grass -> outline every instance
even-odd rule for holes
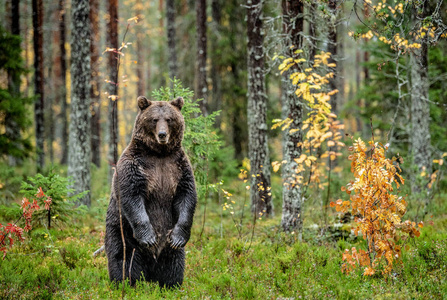
[[[369,298],[380,299],[423,299],[432,298],[441,299],[447,295],[447,215],[441,215],[434,220],[434,225],[423,227],[421,237],[410,244],[410,250],[404,253],[402,266],[398,266],[391,277],[385,278],[379,275],[374,277],[363,277],[361,271],[348,275],[342,274],[340,268],[342,250],[362,241],[319,239],[310,232],[305,235],[307,240],[301,243],[294,241],[295,236],[281,233],[276,226],[280,221],[280,216],[267,220],[258,220],[253,239],[251,239],[252,226],[249,219],[245,219],[242,235],[238,234],[228,212],[221,217],[219,206],[214,203],[209,205],[204,231],[200,239],[202,215],[199,209],[196,217],[191,240],[186,247],[187,259],[184,284],[179,290],[161,290],[153,283],[141,282],[134,288],[125,286],[125,299],[189,298],[196,299],[273,299],[290,297],[308,299],[336,298],[347,299]],[[11,249],[5,259],[0,261],[0,299],[117,299],[121,298],[121,289],[111,285],[108,278],[106,257],[102,255],[93,259],[92,254],[102,243],[104,228],[103,208],[99,207],[87,216],[80,217],[65,228],[48,230],[40,228],[34,229],[24,243]]]
[[[279,230],[281,205],[280,201],[281,179],[276,175],[272,181],[272,190],[277,214],[274,218],[258,220],[254,229],[248,206],[248,193],[241,181],[235,180],[225,183],[224,188],[234,195],[229,200],[221,193],[214,193],[208,202],[204,224],[204,203],[202,199],[197,208],[191,239],[186,247],[186,266],[184,283],[181,288],[174,290],[159,289],[157,283],[139,282],[136,287],[125,286],[125,299],[179,299],[274,299],[283,298],[306,299],[442,299],[447,296],[447,202],[445,193],[433,200],[433,225],[426,224],[421,230],[421,236],[409,243],[410,249],[403,252],[402,264],[397,266],[390,277],[384,277],[379,274],[372,277],[364,277],[361,270],[348,275],[341,274],[342,252],[354,246],[364,248],[365,242],[361,239],[353,239],[349,234],[350,224],[344,225],[341,230],[323,235],[313,225],[322,223],[321,197],[310,195],[304,211],[305,229],[303,242],[297,242],[295,234],[286,234]],[[0,262],[0,299],[121,299],[121,287],[113,286],[108,280],[107,260],[104,254],[93,258],[91,254],[103,244],[108,189],[105,168],[94,170],[95,183],[92,190],[93,206],[86,215],[75,215],[72,221],[62,227],[50,229],[35,227],[26,237],[25,242],[16,244]],[[336,222],[336,213],[330,210],[329,220]],[[221,206],[226,202],[233,204],[225,212]],[[245,214],[238,231],[235,225],[240,223],[242,210]],[[0,211],[0,220],[5,218],[5,214]]]

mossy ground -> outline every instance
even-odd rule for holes
[[[191,240],[186,247],[187,259],[184,284],[180,289],[172,290],[159,289],[154,283],[139,282],[136,287],[125,286],[125,299],[187,298],[192,299],[276,299],[280,297],[300,299],[366,299],[441,299],[447,295],[447,215],[440,215],[434,219],[434,224],[423,227],[421,237],[410,243],[410,250],[404,253],[402,265],[397,266],[392,276],[365,277],[359,272],[346,275],[341,273],[341,256],[344,249],[363,242],[359,240],[355,241],[318,238],[316,234],[306,233],[304,242],[297,242],[294,235],[286,235],[278,230],[280,216],[257,221],[253,238],[251,221],[246,217],[240,236],[227,211],[221,217],[221,207],[216,204],[209,204],[203,227],[203,210],[199,209],[196,217]],[[0,260],[0,299],[121,299],[121,288],[111,285],[108,278],[106,256],[102,255],[93,258],[92,253],[101,246],[104,234],[103,208],[96,207],[88,216],[80,217],[64,227],[49,230],[36,228],[30,234],[25,242],[11,249],[4,260]]]

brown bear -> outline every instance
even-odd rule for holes
[[[108,268],[110,280],[114,282],[122,281],[123,244],[121,235],[118,204],[118,196],[121,204],[123,229],[126,247],[125,279],[130,278],[132,286],[138,280],[158,282],[160,287],[173,287],[182,285],[185,262],[184,246],[189,240],[197,198],[194,175],[191,165],[182,147],[182,142],[185,125],[181,111],[184,101],[181,97],[169,102],[159,101],[150,101],[141,95],[137,100],[140,109],[135,122],[131,140],[118,161],[112,184],[111,196],[106,219],[105,251],[108,259]]]

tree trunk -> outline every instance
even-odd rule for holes
[[[212,112],[220,110],[222,106],[221,103],[222,99],[222,81],[220,71],[221,73],[221,66],[219,62],[220,54],[219,43],[221,31],[222,9],[222,0],[212,0],[211,8],[212,18],[213,22],[212,23],[211,48],[211,76],[212,88],[211,95],[212,93],[211,101],[209,101],[209,110]],[[221,124],[221,115],[216,117],[215,124],[216,128],[220,128]]]
[[[249,136],[250,182],[250,192],[252,211],[256,216],[268,216],[273,215],[272,198],[271,200],[270,164],[267,131],[268,127],[266,121],[267,115],[267,97],[265,87],[264,44],[264,37],[262,17],[263,0],[247,0],[247,12],[248,60],[248,104],[247,109]]]
[[[34,107],[35,125],[36,146],[37,156],[37,171],[42,172],[45,163],[44,150],[44,90],[43,71],[44,71],[43,62],[43,0],[32,0],[33,18],[33,25],[34,65],[34,71],[35,69],[34,80],[35,89],[34,93],[37,97],[36,98]]]
[[[68,120],[67,113],[68,115],[67,92],[66,76],[67,70],[67,57],[65,45],[66,41],[65,6],[65,0],[59,0],[59,28],[60,38],[59,42],[60,54],[61,85],[59,91],[60,97],[61,111],[59,117],[62,129],[61,138],[62,136],[61,147],[62,155],[60,163],[63,164],[68,164]]]
[[[418,174],[424,171],[428,174],[431,174],[432,170],[431,144],[430,127],[430,114],[428,70],[428,47],[426,37],[419,41],[421,48],[413,50],[411,54],[411,126],[412,128],[410,141],[411,145],[411,152],[413,159],[413,163],[418,167]],[[413,178],[412,183],[412,190],[414,194],[420,192],[422,187]],[[421,20],[427,16],[427,4],[425,2],[422,14],[418,16]]]
[[[311,44],[310,43],[309,56],[310,60],[313,61],[316,54],[317,48],[317,4],[316,0],[312,0],[314,1],[311,1],[309,12],[310,16],[309,29],[309,37]]]
[[[178,77],[177,70],[177,64],[176,41],[175,17],[175,11],[174,0],[166,0],[166,24],[167,32],[168,54],[168,60],[169,78],[173,79],[174,77]]]
[[[138,96],[145,95],[145,80],[144,75],[145,63],[143,57],[143,55],[146,48],[148,52],[150,48],[143,44],[144,39],[144,35],[142,32],[142,26],[136,26],[137,39],[136,43],[137,49],[137,76],[138,80],[137,85],[137,90]],[[143,5],[141,0],[136,0],[136,7],[135,12],[137,17],[141,19],[142,13]]]
[[[20,12],[19,8],[20,2],[19,0],[12,0],[11,5],[10,32],[14,35],[20,36]],[[20,73],[14,70],[8,70],[7,74],[8,82],[8,89],[11,95],[16,98],[20,97],[20,88],[21,82]],[[5,119],[5,129],[8,135],[20,139],[22,134],[20,128],[17,123],[14,119],[7,116]],[[15,157],[10,154],[8,158],[10,166],[16,166],[20,161]]]
[[[207,53],[207,37],[206,30],[207,32],[206,19],[206,0],[196,0],[196,17],[197,39],[197,51],[195,79],[196,91],[196,99],[204,99],[199,102],[200,108],[203,114],[207,116],[207,73],[206,69]]]
[[[90,190],[90,183],[91,143],[90,136],[91,132],[90,107],[91,102],[89,98],[90,90],[91,71],[90,62],[90,37],[89,2],[84,0],[72,0],[71,30],[72,34],[71,41],[71,106],[69,136],[69,155],[68,176],[73,178],[73,188],[76,193],[82,192]],[[91,202],[90,195],[90,191],[80,200],[84,204],[90,206]]]
[[[114,171],[113,169],[116,165],[118,158],[118,113],[117,98],[111,97],[109,99],[108,115],[109,113],[108,123],[109,151],[108,149],[109,171],[109,181],[111,183]],[[118,49],[118,0],[108,0],[108,12],[110,16],[108,26],[107,45],[108,47]],[[118,55],[112,52],[108,52],[108,59],[109,75],[112,82],[109,86],[108,92],[110,96],[118,96]]]
[[[328,51],[331,55],[330,63],[336,63],[337,53],[337,47],[338,43],[337,36],[337,0],[329,0],[328,4],[331,15],[332,15],[328,24],[329,29],[328,38]],[[334,73],[334,77],[331,79],[329,81],[330,90],[336,90],[338,87],[337,82],[338,76],[336,66],[329,69]],[[332,111],[337,114],[338,108],[338,98],[336,93],[331,98],[330,103],[332,107]]]
[[[290,127],[285,133],[286,134],[285,143],[283,148],[284,158],[287,162],[283,167],[282,175],[284,182],[282,216],[281,225],[284,231],[297,231],[299,240],[302,236],[302,190],[300,185],[293,183],[295,176],[300,175],[295,172],[297,165],[295,159],[299,158],[302,152],[302,147],[303,137],[301,129],[302,125],[303,109],[301,101],[295,96],[294,89],[289,79],[290,72],[285,72],[282,86],[287,108],[287,117],[293,120]],[[302,43],[303,19],[302,15],[303,11],[303,4],[301,1],[289,0],[282,0],[283,29],[287,39],[286,49],[289,51],[288,56],[292,57],[296,57],[295,50],[302,48]],[[290,133],[291,129],[297,129],[296,132]]]
[[[101,161],[101,127],[100,123],[101,101],[100,92],[99,69],[99,61],[100,53],[99,49],[100,35],[99,12],[99,0],[90,0],[90,14],[89,16],[91,24],[91,44],[90,48],[91,62],[91,68],[92,76],[90,92],[91,104],[91,124],[92,134],[91,138],[92,162],[98,167],[100,167]]]

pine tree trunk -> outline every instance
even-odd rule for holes
[[[44,86],[43,71],[44,71],[43,62],[43,0],[32,0],[33,20],[33,25],[34,65],[35,72],[34,77],[34,84],[35,88],[34,93],[37,97],[36,98],[34,107],[35,125],[36,146],[37,156],[37,171],[42,172],[45,163],[44,150],[44,96]]]
[[[411,69],[411,125],[412,129],[410,139],[411,152],[413,159],[413,163],[418,167],[418,174],[424,171],[428,174],[431,174],[432,168],[431,146],[430,125],[429,81],[428,74],[428,47],[427,42],[424,38],[420,43],[422,48],[412,50],[410,63]],[[412,189],[413,193],[417,193],[421,191],[421,187],[413,178],[412,183]],[[427,4],[425,4],[420,19],[423,19],[427,14]]]
[[[284,140],[284,158],[287,162],[283,167],[282,177],[284,182],[283,195],[283,201],[281,225],[284,231],[297,231],[300,240],[302,236],[302,190],[300,185],[293,183],[296,173],[297,163],[293,160],[300,157],[302,150],[301,146],[303,139],[301,128],[302,127],[303,109],[302,102],[294,95],[294,88],[289,79],[290,72],[285,72],[282,86],[285,99],[284,103],[287,107],[286,113],[288,118],[293,120],[290,127],[285,133],[286,137]],[[285,47],[289,50],[288,56],[295,57],[294,50],[302,48],[303,16],[302,18],[303,8],[303,4],[301,1],[287,0],[282,0],[283,28],[288,42]],[[298,129],[296,132],[290,133],[290,129]]]
[[[169,78],[173,79],[174,77],[178,77],[177,70],[177,64],[176,41],[175,17],[175,11],[174,0],[166,0],[166,24],[167,32],[168,54],[168,60]]]
[[[332,63],[336,63],[337,53],[338,38],[337,31],[337,0],[329,0],[328,4],[330,12],[332,16],[331,17],[328,25],[329,29],[328,38],[328,50],[331,54],[331,58],[329,62]],[[338,76],[336,67],[329,69],[334,73],[334,77],[329,81],[330,90],[336,90],[338,87],[337,82]],[[338,95],[334,94],[331,98],[330,103],[332,107],[333,112],[337,113],[338,109]]]
[[[207,73],[206,69],[207,53],[207,37],[206,30],[207,32],[206,19],[206,0],[196,0],[196,17],[197,39],[197,51],[195,79],[196,89],[196,99],[204,99],[199,102],[200,108],[203,114],[207,116]]]
[[[268,145],[266,115],[268,101],[265,88],[264,41],[262,14],[263,4],[262,0],[247,0],[247,12],[248,60],[248,104],[247,109],[249,136],[250,182],[250,192],[252,212],[257,216],[268,216],[273,215],[272,198],[271,200],[270,163]]]
[[[10,32],[14,35],[20,36],[20,12],[19,8],[20,2],[19,0],[12,0],[11,5]],[[8,77],[8,89],[11,95],[12,96],[17,98],[20,97],[20,90],[21,80],[20,75],[17,71],[8,70],[7,79]],[[5,128],[7,135],[19,139],[22,134],[18,125],[11,117],[5,116]],[[15,157],[11,155],[8,158],[10,166],[16,166],[20,161]]]
[[[69,153],[68,176],[73,178],[73,189],[77,193],[90,190],[90,181],[91,145],[90,134],[91,134],[90,92],[91,69],[90,62],[90,37],[89,2],[84,0],[72,0],[71,30],[72,34],[71,41],[71,106],[69,136]],[[91,202],[89,191],[80,201],[84,204],[90,206]]]
[[[109,116],[108,121],[108,134],[109,142],[108,140],[109,148],[108,152],[109,168],[109,182],[111,182],[114,171],[113,169],[117,163],[118,157],[118,108],[117,103],[118,99],[109,98],[109,103],[108,112]],[[110,16],[108,26],[107,47],[118,49],[119,48],[118,41],[118,0],[108,0],[108,12]],[[117,54],[110,52],[108,55],[108,63],[110,80],[114,83],[110,84],[108,90],[109,96],[112,95],[118,96],[118,73]]]
[[[317,45],[318,47],[317,38],[317,5],[316,0],[312,0],[310,6],[309,12],[310,16],[309,27],[309,37],[311,42],[309,52],[309,59],[313,61],[315,56],[317,52]]]
[[[209,107],[211,112],[217,111],[221,109],[222,97],[222,81],[220,71],[221,73],[221,66],[219,63],[220,56],[219,41],[219,37],[221,33],[222,7],[222,0],[212,0],[211,9],[212,18],[211,41],[211,73],[210,75],[212,84],[212,88],[211,95],[212,93],[211,101],[209,101]],[[220,128],[221,124],[221,115],[216,117],[215,124],[216,128]]]
[[[137,49],[137,76],[138,80],[137,85],[137,90],[138,96],[145,95],[145,80],[144,75],[145,63],[143,57],[145,50],[149,51],[144,42],[144,35],[142,32],[142,26],[136,26],[137,39],[136,43]],[[135,12],[137,17],[141,19],[142,13],[143,5],[141,0],[136,0]]]
[[[100,53],[99,49],[100,35],[99,12],[99,0],[90,0],[90,16],[89,16],[92,27],[91,28],[91,44],[90,48],[91,56],[91,66],[92,76],[90,92],[91,104],[91,124],[92,134],[91,138],[92,162],[98,167],[100,167],[101,161],[101,127],[100,123],[101,107],[99,72],[99,61]]]
[[[67,72],[67,57],[65,45],[66,41],[65,6],[65,0],[59,0],[59,31],[60,37],[59,41],[60,55],[60,68],[61,72],[60,76],[61,83],[59,91],[60,96],[61,112],[59,117],[62,129],[61,137],[62,139],[61,143],[61,147],[62,155],[60,163],[63,164],[68,164],[68,114],[66,74]]]

